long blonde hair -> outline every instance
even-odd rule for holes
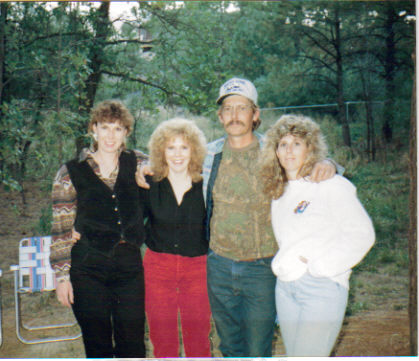
[[[300,138],[305,141],[309,151],[304,163],[299,172],[300,176],[304,177],[310,174],[315,163],[326,158],[327,150],[327,145],[321,132],[319,125],[310,118],[302,115],[296,115],[290,114],[281,116],[277,121],[267,132],[264,146],[261,152],[260,159],[260,169],[264,193],[274,199],[279,198],[283,193],[288,180],[284,169],[280,163],[276,153],[280,140],[287,135],[292,135]]]

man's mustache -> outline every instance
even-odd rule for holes
[[[228,122],[226,126],[227,128],[231,126],[232,125],[234,125],[238,124],[244,126],[246,125],[241,121],[237,120],[233,120],[229,122],[229,124]]]

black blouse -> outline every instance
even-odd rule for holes
[[[147,181],[150,186],[150,190],[142,189],[141,191],[144,207],[144,218],[147,217],[146,228],[146,243],[149,248],[154,251],[192,257],[199,256],[206,254],[208,250],[208,242],[205,238],[204,226],[205,216],[205,205],[202,190],[202,181],[196,183],[192,183],[192,187],[184,194],[182,202],[179,206],[169,180],[165,178],[159,182],[154,182],[151,177],[147,177]]]

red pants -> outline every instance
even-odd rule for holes
[[[179,346],[178,313],[180,312],[183,341],[186,357],[211,357],[209,336],[210,328],[210,309],[207,291],[206,264],[207,256],[189,257],[164,253],[156,253],[147,248],[144,259],[145,285],[145,306],[149,327],[151,341],[154,347],[154,357],[179,357]]]

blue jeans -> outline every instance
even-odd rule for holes
[[[338,283],[328,278],[317,278],[306,273],[296,281],[284,282],[277,279],[276,290],[276,304],[281,334],[285,347],[287,356],[329,356],[332,350],[342,325],[348,298],[348,290]]]
[[[276,315],[275,306],[275,285],[276,279],[271,270],[271,258],[264,258],[253,261],[235,261],[218,255],[210,250],[207,261],[208,292],[212,314],[214,319],[217,331],[221,341],[219,347],[224,357],[272,357],[272,342]]]

